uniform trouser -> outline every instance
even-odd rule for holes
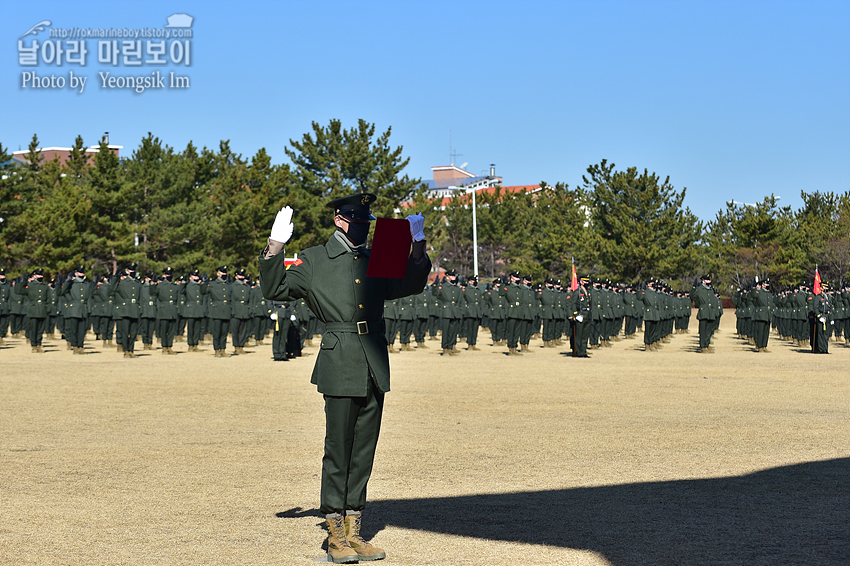
[[[588,339],[592,326],[592,322],[587,319],[585,314],[585,318],[583,322],[574,321],[573,338],[574,352],[577,357],[583,357],[587,356],[587,349]]]
[[[588,337],[590,345],[598,345],[600,339],[601,333],[601,329],[602,319],[598,320],[591,320]],[[584,324],[587,324],[587,320],[586,318]]]
[[[418,343],[424,342],[427,331],[427,326],[428,318],[417,318],[413,323],[413,333],[415,341]]]
[[[711,338],[712,334],[711,330],[713,321],[705,319],[699,319],[699,341],[701,349],[708,348],[710,347]]]
[[[187,344],[190,346],[198,345],[203,336],[202,318],[186,318],[187,326]]]
[[[366,397],[334,397],[325,395],[326,432],[322,468],[321,497],[320,511],[324,514],[363,510],[366,504],[367,484],[371,474],[380,428],[385,395],[377,391],[370,377]]]
[[[287,341],[291,323],[290,319],[283,317],[279,317],[275,322],[272,342],[273,358],[276,360],[282,360],[287,359]]]
[[[555,335],[556,320],[552,318],[543,318],[542,335],[542,339],[547,342],[555,340],[556,336]]]
[[[28,320],[28,337],[32,346],[34,347],[42,345],[42,339],[46,322],[46,318],[34,318],[30,317]]]
[[[752,322],[753,330],[753,337],[757,348],[766,348],[768,343],[770,327],[770,321],[754,321]]]
[[[72,348],[80,348],[84,347],[84,343],[87,327],[87,319],[85,318],[65,317],[65,335]]]
[[[507,324],[506,319],[502,319],[490,318],[490,326],[492,341],[495,343],[506,339],[507,336],[506,331],[506,326]]]
[[[125,352],[133,352],[136,339],[139,329],[139,319],[136,318],[125,317],[121,319],[121,338],[123,341],[123,348]]]
[[[7,334],[9,322],[9,318],[10,318],[8,314],[0,314],[0,338],[5,338]]]
[[[566,320],[563,318],[555,318],[553,327],[554,335],[554,339],[557,340],[561,339],[565,332]]]
[[[209,319],[209,326],[212,336],[214,348],[216,350],[225,350],[227,345],[227,336],[230,324],[229,319]]]
[[[655,338],[656,330],[658,323],[657,321],[645,321],[644,343],[648,345],[654,343],[657,339]]]
[[[506,338],[508,347],[512,349],[516,349],[520,339],[522,319],[508,318],[506,322]]]
[[[46,334],[54,334],[54,330],[56,326],[56,315],[48,315],[46,320],[45,331]]]
[[[187,319],[183,317],[178,315],[177,324],[175,334],[175,336],[181,336],[183,335],[187,325]]]
[[[531,337],[535,330],[534,321],[531,319],[524,319],[521,321],[520,332],[520,344],[527,346],[530,342]]]
[[[431,337],[435,337],[440,329],[441,325],[441,321],[440,317],[433,315],[429,315],[429,321],[428,325],[429,330],[429,334]]]
[[[258,342],[264,339],[266,334],[266,323],[267,317],[263,316],[254,316],[252,320],[253,328],[253,332],[254,339]]]
[[[177,325],[177,320],[173,319],[157,319],[158,335],[161,342],[161,346],[164,348],[171,348],[173,345],[173,340],[176,333]]]
[[[141,335],[143,344],[149,345],[153,343],[154,335],[156,327],[156,318],[143,317],[139,320],[138,327],[138,333]]]
[[[122,322],[122,317],[117,319],[113,319],[113,324],[115,332],[115,338],[116,344],[120,344],[123,349],[124,341],[123,334],[124,330]]]
[[[467,339],[467,344],[471,346],[477,344],[477,339],[479,330],[480,320],[479,318],[467,317],[463,319],[463,325],[465,329],[465,335]]]
[[[411,335],[413,332],[414,321],[412,320],[398,320],[399,336],[399,340],[401,344],[409,344]]]
[[[629,336],[636,332],[637,324],[637,320],[635,317],[627,316],[625,319],[625,335]]]
[[[442,341],[441,343],[443,349],[451,349],[456,347],[458,335],[461,323],[461,319],[449,318],[441,318]]]
[[[112,317],[108,316],[102,316],[100,324],[100,334],[102,340],[112,340],[113,335],[115,326],[115,321]]]
[[[248,336],[250,319],[233,318],[231,328],[232,334],[233,346],[241,348],[245,345]]]
[[[24,330],[24,325],[25,315],[21,314],[14,313],[10,315],[11,334],[17,334]]]
[[[385,334],[387,342],[390,345],[394,344],[396,335],[398,332],[398,324],[396,319],[385,318]]]

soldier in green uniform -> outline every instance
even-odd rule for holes
[[[502,283],[502,277],[497,277],[493,282],[491,288],[485,292],[485,303],[488,305],[492,346],[502,346],[506,341],[506,321],[507,299],[501,295]]]
[[[140,298],[139,336],[141,336],[144,350],[154,350],[153,341],[154,337],[157,332],[157,302],[155,292],[154,274],[149,272],[143,276]]]
[[[395,337],[398,332],[397,313],[397,300],[384,300],[383,315],[385,326],[385,336],[387,343],[387,347],[388,353],[396,353],[394,346]]]
[[[456,346],[462,318],[460,307],[462,292],[457,283],[457,273],[454,269],[447,271],[445,280],[435,289],[435,298],[439,301],[440,307],[443,355],[455,355],[459,353]]]
[[[216,279],[201,285],[201,294],[208,296],[208,315],[213,344],[216,358],[228,357],[225,352],[231,317],[231,308],[232,304],[231,293],[231,286],[226,280],[228,275],[226,266],[217,268]]]
[[[464,304],[462,326],[463,326],[467,344],[467,350],[480,350],[477,346],[477,342],[483,307],[483,302],[482,293],[478,286],[478,279],[475,275],[468,279],[467,284],[463,292],[463,298]]]
[[[84,343],[87,327],[87,319],[89,311],[89,303],[92,292],[92,284],[85,279],[85,270],[83,266],[78,266],[75,271],[73,277],[69,277],[61,287],[59,295],[65,299],[67,305],[64,314],[64,322],[65,334],[76,356],[84,354]]]
[[[27,281],[15,285],[14,292],[28,301],[27,311],[28,327],[27,332],[33,353],[43,353],[42,340],[48,312],[49,287],[43,280],[43,270],[39,268],[34,271]]]
[[[509,274],[509,280],[508,284],[503,286],[499,292],[501,297],[505,299],[507,303],[506,326],[506,340],[509,351],[509,355],[523,355],[518,349],[518,346],[521,335],[521,329],[524,313],[522,292],[520,284],[521,278],[519,273],[515,271]]]
[[[251,288],[247,281],[247,273],[244,268],[240,268],[235,275],[235,279],[231,287],[232,312],[231,333],[234,349],[234,354],[246,354],[244,347],[247,341],[250,327],[251,313]]]
[[[203,329],[202,322],[205,316],[204,311],[204,301],[201,291],[201,282],[199,270],[195,269],[189,275],[188,281],[181,287],[181,291],[183,298],[183,309],[182,316],[187,320],[187,343],[189,352],[200,352],[198,345],[203,337]]]
[[[288,302],[270,301],[270,307],[271,312],[269,316],[273,323],[272,351],[274,361],[288,361],[287,343],[290,327],[295,317]]]
[[[9,323],[9,314],[11,310],[10,298],[11,294],[11,286],[6,279],[5,269],[0,268],[0,346],[4,345]]]
[[[139,323],[141,312],[140,305],[141,299],[142,283],[135,278],[137,266],[133,264],[126,267],[121,274],[113,276],[109,286],[111,296],[116,309],[116,313],[120,318],[122,347],[124,358],[136,358],[134,351],[134,346],[138,332]]]
[[[397,299],[396,307],[396,311],[399,339],[401,347],[400,351],[414,351],[410,344],[414,323],[416,317],[415,310],[415,296],[410,296]]]
[[[690,293],[690,299],[697,311],[697,318],[699,326],[699,335],[700,353],[713,353],[713,348],[710,346],[712,333],[712,324],[716,317],[714,305],[714,291],[711,287],[711,278],[708,274],[701,277],[701,283],[693,287]]]
[[[181,285],[172,281],[173,277],[173,270],[170,266],[163,270],[162,279],[153,287],[152,294],[156,299],[156,317],[159,337],[163,355],[174,355],[173,342],[177,327],[179,297],[181,293]]]
[[[769,337],[772,299],[769,289],[770,284],[768,280],[763,280],[756,283],[755,287],[750,291],[750,296],[752,307],[752,320],[751,324],[752,330],[752,335],[756,348],[756,352],[770,353],[767,347]]]
[[[254,337],[253,346],[264,345],[264,339],[268,330],[268,323],[270,315],[272,311],[270,304],[262,297],[262,290],[258,281],[250,281],[251,291],[251,307],[252,323],[251,332]]]
[[[371,278],[366,276],[370,253],[365,246],[371,218],[369,207],[376,197],[370,194],[358,194],[329,202],[337,229],[326,245],[306,249],[287,271],[283,259],[283,245],[293,235],[292,210],[287,206],[278,214],[268,245],[259,258],[263,294],[267,299],[284,301],[302,298],[326,327],[311,380],[325,397],[326,427],[320,511],[325,514],[328,531],[328,559],[336,564],[385,558],[385,552],[367,543],[360,535],[361,514],[366,502],[366,488],[371,472],[380,425],[385,393],[390,389],[389,360],[382,321],[383,301],[419,293],[424,289],[431,264],[425,252],[424,219],[419,215],[408,217],[413,243],[404,279]]]
[[[593,322],[591,318],[592,304],[592,297],[589,289],[590,283],[590,277],[582,277],[579,281],[579,287],[573,294],[572,304],[570,306],[574,323],[573,356],[580,358],[589,358],[587,352],[587,348],[589,336]]]

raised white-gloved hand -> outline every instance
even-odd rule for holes
[[[291,315],[290,318],[290,319],[292,322],[296,322],[297,321],[297,317],[295,315]]]
[[[410,224],[411,235],[414,243],[425,239],[424,228],[424,216],[420,213],[407,216],[406,219]]]
[[[285,243],[291,238],[294,230],[294,226],[292,222],[293,208],[286,206],[278,212],[271,231],[270,239],[278,242]]]
[[[276,320],[278,319],[278,315],[276,312],[272,312],[270,316],[271,320]]]

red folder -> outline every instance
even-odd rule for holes
[[[377,218],[367,272],[368,277],[403,279],[405,275],[412,240],[410,230],[410,223],[404,219]]]

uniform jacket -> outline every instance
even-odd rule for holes
[[[140,308],[142,283],[134,278],[126,277],[122,279],[118,276],[114,276],[109,285],[110,295],[116,310],[115,313],[119,318],[140,318],[141,313]]]
[[[370,251],[363,249],[350,250],[333,235],[326,244],[304,250],[295,263],[287,271],[283,252],[268,258],[259,257],[260,279],[264,295],[268,300],[287,301],[303,298],[314,314],[327,326],[311,379],[321,393],[333,396],[366,396],[370,373],[377,389],[382,392],[390,391],[389,356],[382,321],[384,301],[420,293],[425,287],[431,263],[426,255],[418,261],[409,256],[404,279],[372,278],[366,276]],[[369,333],[357,334],[357,321],[364,321]]]
[[[151,292],[156,300],[156,317],[163,320],[176,320],[178,316],[179,299],[183,286],[175,282],[161,281],[156,284],[151,286]]]
[[[182,316],[186,318],[204,318],[204,301],[201,292],[201,283],[189,280],[186,284],[181,286],[181,292],[183,296],[183,312]]]
[[[461,306],[462,296],[461,288],[456,284],[446,281],[436,287],[435,296],[440,302],[440,314],[441,318],[458,319],[462,318]]]
[[[63,297],[66,305],[64,313],[64,317],[77,318],[86,318],[89,313],[89,302],[91,298],[92,290],[92,284],[87,281],[79,282],[70,277],[62,286],[58,294]]]
[[[16,294],[27,299],[28,303],[26,313],[29,318],[47,318],[50,305],[50,289],[48,283],[33,281],[17,283],[14,288]]]
[[[222,279],[219,278],[201,285],[201,293],[208,296],[208,317],[212,319],[222,319],[229,320],[231,317],[231,308],[232,304],[231,295],[231,285]]]

